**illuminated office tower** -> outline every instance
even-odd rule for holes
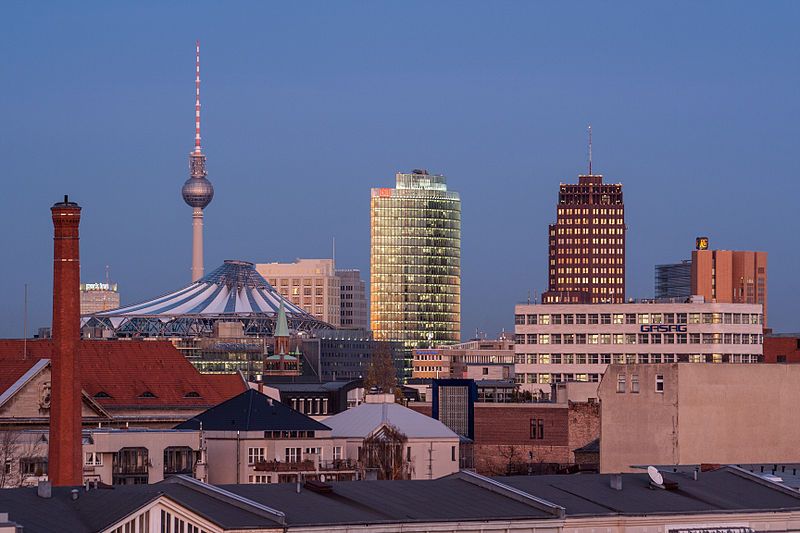
[[[621,303],[625,301],[625,237],[626,231],[622,184],[603,183],[603,176],[592,172],[591,126],[589,132],[589,157],[588,174],[578,176],[578,184],[560,184],[557,209],[557,222],[549,226],[548,289],[542,296],[542,303]]]
[[[371,273],[370,286],[371,326],[376,340],[389,340],[402,341],[407,348],[423,347],[439,343],[454,343],[460,341],[460,284],[461,203],[458,192],[448,191],[445,176],[429,174],[426,170],[415,170],[409,174],[400,173],[396,174],[396,188],[373,188],[371,194]]]

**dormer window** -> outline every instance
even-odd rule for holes
[[[156,398],[156,397],[153,393],[149,391],[146,391],[139,395],[139,398]]]
[[[184,398],[200,398],[201,396],[198,392],[194,391],[190,391],[190,392],[185,393]]]
[[[97,398],[111,398],[111,397],[107,392],[103,391],[99,391],[92,397]]]

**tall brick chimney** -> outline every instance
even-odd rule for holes
[[[53,348],[51,358],[51,399],[49,445],[49,478],[54,486],[82,486],[81,389],[79,376],[80,310],[79,290],[80,276],[79,251],[79,228],[81,208],[65,195],[64,201],[54,204],[51,210],[54,228],[54,262],[52,338]]]

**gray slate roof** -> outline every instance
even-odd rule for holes
[[[409,438],[449,438],[458,439],[458,435],[441,422],[396,403],[363,403],[358,406],[325,419],[324,423],[332,429],[332,436],[346,438],[365,438],[383,425],[388,424],[392,425]]]
[[[331,493],[318,493],[304,487],[297,495],[294,484],[209,486],[179,477],[154,485],[120,486],[81,492],[77,501],[71,501],[68,488],[55,488],[50,499],[39,498],[34,488],[0,489],[0,512],[9,512],[11,521],[23,525],[25,533],[64,531],[79,533],[100,531],[162,495],[226,529],[260,529],[280,527],[327,526],[425,522],[543,520],[556,519],[562,511],[568,518],[623,515],[681,515],[800,511],[800,493],[733,467],[725,467],[716,471],[701,473],[697,480],[680,473],[667,474],[665,479],[679,483],[675,491],[651,488],[647,474],[623,474],[622,490],[611,489],[608,475],[521,476],[489,479],[462,472],[439,480],[397,481],[359,481],[332,483]]]
[[[200,429],[202,422],[202,429],[209,431],[259,431],[263,430],[310,431],[326,431],[330,428],[276,400],[272,399],[254,389],[248,390],[189,419],[175,427],[175,429]]]

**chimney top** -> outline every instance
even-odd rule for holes
[[[48,480],[39,480],[37,488],[37,495],[42,498],[50,498],[52,494],[52,483]]]
[[[622,488],[622,483],[623,479],[621,474],[617,473],[610,475],[610,487],[615,490],[621,491],[623,487]]]
[[[375,403],[380,404],[389,403],[387,404],[395,403],[395,398],[394,394],[378,393],[369,393],[365,395],[365,403]]]

